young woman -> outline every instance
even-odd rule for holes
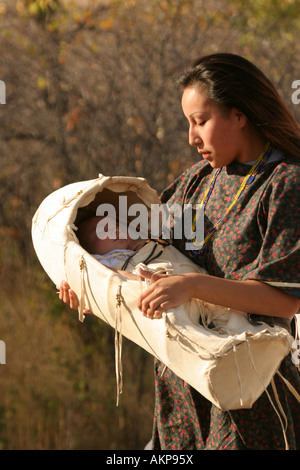
[[[297,125],[271,83],[260,70],[242,57],[230,54],[215,54],[198,59],[179,80],[183,88],[182,107],[189,124],[189,144],[196,147],[201,157],[200,161],[181,175],[162,195],[162,202],[169,204],[204,204],[204,220],[205,234],[204,245],[185,252],[185,239],[174,239],[174,245],[207,271],[207,275],[193,273],[177,276],[155,275],[153,283],[137,301],[142,314],[150,317],[195,298],[251,314],[254,321],[262,317],[264,321],[283,325],[292,332],[294,317],[300,306],[300,241],[300,201],[299,195],[300,165],[300,133]],[[276,391],[271,388],[258,399],[251,409],[221,411],[157,360],[155,366],[156,399],[153,435],[153,448],[166,450],[193,449],[298,449],[300,445],[300,405],[279,376],[275,377]],[[299,374],[290,355],[281,364],[280,372],[300,394]],[[76,309],[76,299],[65,283],[61,290],[61,298]],[[273,404],[280,400],[282,418],[275,412]]]
[[[299,128],[270,82],[255,66],[243,58],[230,54],[216,54],[199,59],[179,80],[183,88],[182,107],[189,124],[189,142],[202,156],[201,161],[189,169],[164,191],[161,201],[170,205],[176,203],[205,204],[205,240],[202,248],[191,251],[184,251],[186,239],[174,240],[174,245],[206,270],[210,275],[192,273],[180,276],[155,276],[156,282],[144,292],[138,302],[140,310],[149,316],[179,305],[194,297],[213,303],[250,313],[254,320],[259,315],[267,322],[282,324],[290,329],[293,318],[300,306],[300,201],[299,192],[300,170],[300,135]],[[300,448],[300,405],[279,377],[275,378],[276,390],[287,421],[286,432],[265,392],[250,409],[227,412],[218,409],[157,361],[155,365],[156,379],[156,398],[153,441],[154,449],[292,449]],[[299,374],[289,355],[281,365],[281,373],[300,392]],[[276,402],[273,391],[268,390],[272,401]]]

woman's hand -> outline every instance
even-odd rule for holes
[[[65,281],[62,281],[62,282],[59,288],[59,298],[65,303],[69,305],[71,309],[73,309],[77,310],[79,305],[79,303],[76,295],[74,291],[70,288],[69,284]],[[91,313],[89,309],[84,309],[82,312],[86,314]]]
[[[146,271],[139,267],[138,271],[144,278],[154,280],[153,284],[144,291],[138,299],[137,304],[138,307],[145,317],[153,319],[161,318],[163,312],[171,308],[177,307],[190,300],[190,296],[188,287],[188,283],[185,275],[179,275],[153,274]]]

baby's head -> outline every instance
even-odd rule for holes
[[[136,251],[144,245],[146,240],[139,239],[134,240],[126,233],[121,232],[119,225],[113,220],[103,216],[93,216],[80,223],[77,234],[80,244],[85,250],[92,254],[97,254],[101,255],[106,254],[114,250],[119,249]]]

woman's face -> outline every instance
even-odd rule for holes
[[[217,168],[230,164],[233,160],[244,162],[248,159],[245,150],[245,144],[243,134],[247,121],[244,115],[234,108],[227,112],[223,108],[208,101],[204,94],[192,87],[189,87],[184,90],[182,97],[182,109],[189,123],[189,141],[190,145],[195,146],[204,159],[208,161],[213,168]]]

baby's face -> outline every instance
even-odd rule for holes
[[[99,217],[95,216],[82,223],[80,228],[81,236],[85,241],[85,245],[87,246],[90,253],[102,255],[117,249],[124,249],[136,251],[137,250],[144,245],[145,241],[140,239],[136,240],[131,239],[128,234],[121,233],[118,225],[113,223],[111,225],[114,229],[110,229],[109,225],[104,223],[103,217]],[[98,227],[98,235],[97,232],[97,225]]]

